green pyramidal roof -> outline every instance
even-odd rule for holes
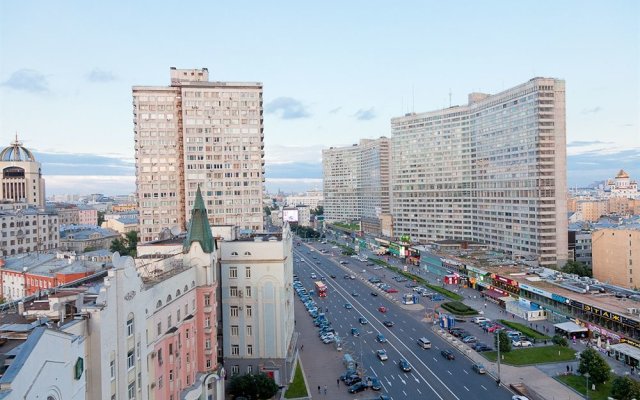
[[[191,213],[191,219],[189,225],[187,236],[184,243],[184,247],[185,251],[188,251],[192,243],[199,242],[204,252],[209,253],[213,252],[214,247],[212,234],[208,219],[206,210],[199,186],[198,185],[194,206]]]

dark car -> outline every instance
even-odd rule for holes
[[[351,304],[349,303],[345,303],[344,308],[347,309],[351,309],[353,308]]]
[[[402,359],[398,361],[398,365],[400,369],[404,372],[408,372],[412,371],[412,367],[410,365],[406,360]]]
[[[451,350],[445,349],[441,351],[441,355],[446,359],[449,360],[453,360],[455,359],[455,355],[454,354]]]
[[[342,381],[345,381],[347,378],[358,374],[357,373],[355,370],[351,369],[347,369],[340,377],[341,382]]]
[[[368,378],[369,386],[370,388],[375,391],[379,391],[382,389],[382,385],[380,381],[377,377],[370,377]]]
[[[359,319],[359,323],[362,325],[364,325],[368,324],[368,322],[365,317],[360,317]]]
[[[371,295],[375,297],[379,296],[378,295],[378,293],[376,292],[371,292]]]
[[[493,349],[489,346],[481,343],[480,344],[476,344],[476,345],[474,348],[475,351],[478,352],[490,351]]]
[[[387,321],[383,321],[383,325],[387,326],[385,327],[390,327],[394,326],[394,323],[392,321],[386,320]]]
[[[356,337],[360,335],[359,332],[360,331],[356,328],[351,328],[351,332],[352,336],[356,336]]]
[[[336,278],[336,275],[332,274],[329,276],[334,279]]]
[[[353,297],[357,297],[360,295],[356,292],[352,292],[351,294]]]
[[[358,393],[367,389],[369,387],[368,386],[365,382],[359,381],[361,382],[358,382],[349,387],[348,392],[351,393]]]
[[[376,337],[376,340],[380,343],[386,343],[387,341],[387,340],[384,335],[380,334],[379,333]]]
[[[353,385],[362,381],[362,378],[356,374],[357,375],[351,375],[349,376],[344,380],[345,384],[349,386]]]

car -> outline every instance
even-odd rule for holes
[[[368,323],[368,322],[365,317],[360,317],[359,319],[359,323],[362,325],[367,325]]]
[[[351,328],[351,335],[356,337],[360,336],[359,331],[357,328]]]
[[[474,336],[467,336],[462,339],[462,342],[467,343],[473,343],[477,342],[477,338]]]
[[[406,360],[402,359],[398,361],[398,365],[400,369],[404,372],[410,372],[412,371],[412,367],[410,365]]]
[[[348,392],[353,394],[354,393],[358,393],[367,389],[368,387],[367,383],[361,381],[354,384],[349,387]]]
[[[374,266],[374,263],[370,262],[368,262],[367,261],[366,266]]]
[[[371,292],[371,296],[377,297],[378,295],[378,293],[376,292]]]
[[[499,324],[495,324],[487,329],[488,332],[493,333],[497,331],[498,330],[504,329],[504,327],[503,326]]]
[[[512,400],[529,400],[529,398],[525,396],[519,395],[514,395],[513,397],[512,395]]]
[[[348,369],[338,378],[342,381],[344,381],[348,378],[352,376],[357,375],[357,371],[353,369]]]
[[[345,303],[344,306],[345,309],[351,309],[354,307],[349,303]]]
[[[311,273],[311,277],[312,279],[316,279],[317,277],[318,276],[314,273]]]
[[[339,262],[341,265],[345,265],[349,263],[348,262],[343,260]]]
[[[413,288],[417,287],[417,284],[413,283],[414,282],[410,282],[406,284],[405,283],[405,287],[409,288]]]
[[[484,317],[478,316],[480,317],[474,317],[473,322],[477,324],[479,324],[483,322],[491,322],[491,320],[485,317]]]
[[[383,334],[379,334],[376,336],[376,340],[380,343],[386,343],[387,341],[387,340]]]
[[[344,275],[343,278],[346,279],[350,279],[350,275]]]
[[[374,270],[379,270],[383,268],[382,266],[378,266],[374,267]]]
[[[491,351],[492,349],[491,347],[485,344],[479,343],[478,343],[472,348],[477,352]]]
[[[357,297],[360,295],[356,292],[352,292],[351,294],[353,297]]]
[[[472,370],[479,374],[485,374],[486,372],[486,370],[483,364],[479,363],[474,363],[472,366]]]
[[[368,385],[371,389],[375,391],[379,391],[382,389],[382,385],[380,381],[377,377],[368,377],[367,382],[368,380]]]
[[[390,293],[398,293],[398,290],[394,288],[390,287],[386,289],[385,288],[385,292]]]
[[[333,279],[337,278],[336,277],[336,275],[332,274],[329,276]]]
[[[531,342],[527,340],[520,340],[518,341],[513,341],[512,344],[515,347],[529,347],[533,346],[532,342]]]
[[[377,356],[380,361],[384,361],[388,360],[388,356],[385,350],[383,349],[379,350],[377,350],[376,353]]]
[[[351,280],[355,280],[355,276],[354,275],[350,275],[349,277]]]
[[[384,306],[380,306],[379,308],[378,306],[378,311],[382,313],[386,313],[387,312],[387,308]]]
[[[449,360],[453,360],[455,359],[455,355],[454,354],[451,350],[447,349],[443,349],[441,352],[441,354],[445,359]]]
[[[394,326],[394,323],[392,321],[386,320],[384,322],[383,320],[383,325],[390,328],[390,327]]]
[[[356,375],[351,375],[347,377],[344,381],[346,385],[351,386],[362,381],[362,379],[359,375],[355,374]]]

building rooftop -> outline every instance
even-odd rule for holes
[[[63,258],[56,254],[29,253],[16,256],[5,257],[3,269],[21,273],[25,272],[31,274],[52,277],[58,274],[71,274],[78,273],[93,272],[103,268],[103,263],[81,260],[77,260],[70,258]]]
[[[96,238],[102,238],[106,237],[119,236],[120,234],[113,230],[105,228],[98,227],[78,226],[65,226],[64,229],[61,225],[60,232],[60,240],[88,240]]]

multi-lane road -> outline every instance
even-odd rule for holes
[[[315,250],[308,245],[294,246],[294,270],[307,290],[313,290],[313,282],[324,276],[329,295],[325,298],[314,297],[319,307],[328,308],[327,316],[339,336],[343,338],[344,348],[342,352],[351,354],[358,363],[358,367],[367,375],[378,376],[383,386],[382,393],[386,393],[394,399],[425,399],[456,400],[479,399],[506,400],[511,399],[511,393],[503,387],[499,387],[490,376],[478,374],[471,369],[472,362],[431,331],[430,324],[421,320],[425,311],[413,311],[405,309],[397,302],[388,299],[382,291],[366,284],[366,277],[373,275],[373,267],[354,258],[340,256],[340,249],[332,249],[330,245],[313,244]],[[416,343],[420,337],[425,337],[432,342],[432,349],[423,349]],[[407,360],[412,368],[411,372],[402,372],[396,362],[401,359]],[[439,353],[444,349],[451,349],[456,356],[455,360],[447,360]],[[399,289],[398,295],[411,290],[389,279],[392,273],[387,273],[387,280]],[[389,359],[381,362],[376,355],[377,349],[385,349]],[[387,343],[377,343],[376,336],[380,333],[386,337]],[[351,328],[359,328],[360,337],[351,336]],[[387,319],[394,323],[394,327],[387,327],[382,324]],[[362,393],[357,398],[373,397],[374,393]],[[365,325],[359,324],[359,317],[363,317],[369,322]],[[336,351],[334,344],[327,344],[327,350]],[[388,308],[386,313],[378,311],[380,305]],[[345,279],[345,275],[356,275],[357,279]],[[319,253],[318,249],[328,249],[328,254]],[[347,265],[341,266],[338,261],[348,261]],[[318,279],[310,278],[312,273],[317,274]],[[352,304],[352,309],[345,308],[346,303]],[[296,318],[311,318],[307,315]],[[371,292],[376,292],[379,296],[373,296]]]

